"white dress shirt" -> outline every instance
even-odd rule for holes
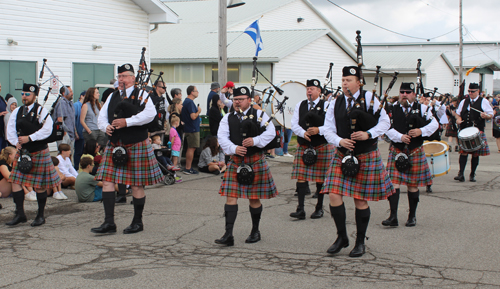
[[[434,108],[436,110],[436,114],[439,120],[439,123],[442,124],[447,124],[449,123],[448,120],[446,113],[446,106],[439,101],[436,101]]]
[[[223,150],[226,154],[232,155],[236,154],[237,145],[231,142],[230,138],[229,127],[228,119],[229,115],[236,114],[236,110],[235,112],[227,113],[221,120],[217,136],[220,145]],[[271,121],[264,132],[260,135],[252,138],[255,146],[261,148],[265,147],[269,143],[273,140],[276,135],[274,125]],[[269,116],[264,112],[260,126],[262,127],[269,120]],[[259,117],[262,112],[261,110],[257,110],[257,117]],[[243,112],[246,115],[251,106]]]
[[[298,136],[304,138],[304,135],[306,131],[299,125],[299,112],[300,106],[302,102],[299,102],[296,106],[292,117],[291,124],[291,128],[294,133]],[[319,131],[319,135],[323,136],[325,127],[324,126],[318,127]],[[314,107],[319,103],[320,99],[320,97],[317,98],[317,99],[313,101],[314,105],[312,106]],[[309,103],[309,99],[307,99],[308,112],[310,109],[311,111],[311,107]],[[325,107],[327,104],[327,102],[324,102]]]
[[[336,146],[336,147],[340,147],[340,141],[343,139],[337,135],[337,131],[335,117],[335,112],[334,112],[336,100],[341,97],[345,97],[346,106],[346,110],[348,106],[348,97],[344,95],[339,95],[336,99],[331,102],[328,108],[325,120],[324,129],[324,135],[328,142]],[[390,121],[385,109],[382,109],[380,113],[380,117],[377,124],[369,130],[368,130],[374,139],[386,133],[390,126]],[[365,101],[368,110],[372,97],[373,97],[371,91],[366,91],[365,97]],[[380,104],[379,100],[376,98],[374,98],[374,108],[373,110],[375,114]],[[353,95],[354,99],[357,99],[359,95],[359,90]]]
[[[17,124],[17,115],[19,110],[22,106],[17,108],[12,112],[9,120],[7,126],[7,139],[12,145],[16,146],[18,142],[18,136],[16,128]],[[47,138],[51,135],[53,126],[53,122],[51,117],[47,117],[42,127],[37,131],[29,135],[31,141],[43,140]],[[49,112],[46,109],[40,106],[38,109],[38,116],[39,114],[38,122],[41,124]],[[34,107],[34,103],[28,106],[28,112]]]
[[[472,98],[470,103],[471,105],[476,101],[478,101],[478,98],[481,102],[481,107],[484,112],[485,113],[491,116],[495,115],[494,114],[493,109],[490,104],[489,101],[479,96],[474,99],[473,100]],[[459,114],[460,115],[464,104],[465,99],[461,101],[456,111],[458,115]],[[470,106],[470,104],[468,108],[467,106],[467,110],[470,111]]]
[[[426,121],[432,119],[430,123],[420,129],[422,134],[421,135],[422,137],[426,137],[430,136],[438,129],[439,125],[437,121],[433,116],[431,110],[429,110],[426,117]],[[399,143],[403,143],[402,138],[403,134],[392,128],[385,134],[394,142]],[[401,107],[398,102],[396,102],[393,109],[396,109],[396,106],[403,108],[403,113],[412,109],[413,103],[409,104],[408,108]],[[420,113],[423,118],[427,110],[427,106],[421,103],[421,109]]]
[[[154,118],[156,114],[156,110],[154,105],[151,99],[149,99],[145,106],[144,110],[135,115],[125,119],[126,121],[127,127],[144,125],[150,123]],[[101,131],[106,132],[106,128],[111,124],[108,121],[108,109],[109,103],[111,99],[112,93],[107,99],[100,111],[98,119],[98,126]],[[126,91],[127,97],[130,97],[134,89],[134,86],[127,88]],[[139,96],[143,93],[143,100],[141,101],[141,105],[147,98],[147,93],[140,89]],[[123,90],[119,90],[120,96]]]

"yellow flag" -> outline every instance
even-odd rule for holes
[[[474,67],[470,69],[466,72],[466,76],[467,76],[476,69],[477,66],[474,66]]]

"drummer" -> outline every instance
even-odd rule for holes
[[[387,168],[390,178],[397,192],[388,198],[390,205],[390,217],[381,223],[385,226],[398,226],[397,214],[401,185],[406,185],[408,190],[409,214],[406,224],[407,227],[412,227],[416,225],[416,210],[419,199],[419,187],[432,184],[432,178],[423,148],[423,138],[431,136],[438,129],[438,123],[431,113],[427,111],[427,106],[416,101],[415,87],[414,83],[407,83],[403,82],[400,87],[400,93],[398,102],[393,105],[391,118],[392,128],[385,134],[390,138],[391,143]],[[395,159],[400,153],[404,153],[408,158],[409,163],[411,166],[405,170],[396,165],[398,163]]]
[[[457,109],[457,113],[459,113],[459,116],[455,122],[460,125],[460,130],[470,127],[475,127],[479,130],[481,139],[484,141],[484,145],[476,150],[471,152],[467,152],[461,149],[460,150],[460,156],[459,161],[460,169],[457,176],[453,179],[463,182],[465,181],[464,172],[467,162],[468,154],[472,154],[471,163],[471,170],[469,178],[470,182],[476,182],[475,175],[476,177],[476,170],[479,163],[479,156],[486,156],[490,154],[486,136],[484,132],[485,126],[485,120],[491,120],[494,114],[493,110],[488,100],[479,96],[479,85],[476,83],[470,83],[468,92],[470,93],[465,99],[461,101]],[[458,135],[460,145],[460,131]]]

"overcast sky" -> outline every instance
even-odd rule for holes
[[[362,18],[393,31],[411,36],[425,38],[432,38],[442,35],[459,27],[459,0],[330,0],[338,5]],[[463,23],[470,33],[464,28],[464,41],[500,41],[500,20],[498,19],[500,11],[500,0],[463,0]],[[354,43],[356,29],[362,31],[362,43],[395,42],[421,42],[426,40],[408,38],[385,31],[353,16],[325,0],[310,0],[345,37],[351,37]],[[459,41],[459,32],[456,30],[449,34],[430,41],[439,42]]]

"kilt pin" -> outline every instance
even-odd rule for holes
[[[411,168],[406,172],[402,172],[396,169],[395,164],[395,156],[402,151],[391,145],[389,152],[388,160],[387,165],[387,170],[393,184],[405,185],[412,187],[423,187],[428,185],[432,185],[432,176],[430,171],[425,153],[422,146],[414,149],[408,154],[411,165]]]
[[[232,155],[230,160],[227,166],[227,170],[224,174],[224,179],[220,188],[219,194],[222,196],[247,199],[269,199],[277,196],[278,192],[268,165],[265,159],[265,155],[262,153],[256,153],[251,156],[242,157],[237,155]],[[243,185],[238,183],[237,178],[237,169],[243,162],[251,167],[255,173],[255,177],[254,182],[250,185]]]
[[[342,160],[345,155],[337,150],[333,158],[321,193],[332,193],[367,201],[375,201],[384,200],[391,196],[395,191],[388,174],[384,167],[379,149],[370,152],[356,155],[360,163],[360,169],[358,173],[355,177],[347,177],[342,174],[341,168]]]
[[[51,158],[50,153],[48,148],[29,154],[33,162],[33,166],[30,172],[26,174],[21,173],[18,169],[18,160],[20,156],[19,150],[15,157],[12,167],[12,172],[9,179],[10,182],[23,186],[27,186],[40,189],[51,189],[60,184],[61,181],[56,171]]]
[[[301,179],[306,181],[323,183],[325,181],[330,165],[332,159],[334,155],[336,150],[334,146],[330,144],[323,144],[318,146],[314,147],[317,153],[318,158],[315,164],[309,166],[305,165],[302,160],[302,156],[304,152],[308,147],[307,145],[299,145],[294,158],[293,167],[292,172],[291,179]]]
[[[123,145],[120,140],[114,145],[118,146],[122,146],[126,148],[129,158],[126,166],[122,167],[118,167],[113,164],[112,157],[113,145],[108,143],[104,152],[101,163],[97,172],[95,179],[99,181],[103,181],[134,186],[147,186],[159,183],[163,180],[163,175],[158,165],[151,145],[149,139],[144,140],[144,141],[127,145]]]

